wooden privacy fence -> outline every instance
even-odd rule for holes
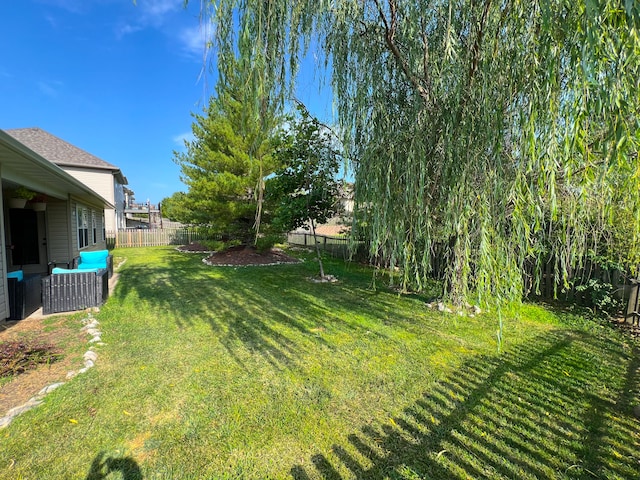
[[[351,241],[348,237],[336,237],[320,235],[316,235],[318,247],[323,251],[334,257],[338,258],[349,259],[351,255],[350,249]],[[315,248],[315,243],[314,236],[309,233],[289,233],[287,236],[287,241],[290,245],[305,246],[311,248]]]
[[[195,228],[179,228],[177,229],[133,229],[114,232],[107,232],[106,236],[108,248],[142,247],[156,246],[177,245],[185,245],[195,241],[205,240],[212,237],[206,230]]]
[[[591,306],[594,302],[593,296],[608,295],[625,305],[623,313],[627,323],[638,325],[640,320],[640,307],[639,280],[621,270],[613,268],[607,269],[587,259],[581,268],[577,268],[568,272],[570,286],[564,290],[561,286],[555,287],[556,281],[561,275],[556,270],[555,262],[551,259],[541,268],[538,293],[533,285],[534,267],[530,265],[525,271],[525,290],[528,296],[547,299],[555,298],[577,304]]]
[[[556,266],[554,261],[547,262],[542,269],[537,293],[532,281],[534,274],[533,265],[524,269],[524,296],[545,299],[557,299],[583,305],[593,306],[595,297],[599,295],[608,295],[624,306],[623,314],[627,323],[640,326],[640,278],[635,278],[617,269],[606,269],[597,264],[587,260],[582,267],[569,272],[570,288],[564,289],[560,286],[556,287]],[[369,258],[363,242],[358,243],[355,253],[350,252],[351,240],[346,237],[334,237],[317,235],[317,242],[320,249],[335,257],[347,259],[354,257],[360,260],[369,260],[385,266],[385,260]],[[449,262],[444,253],[443,245],[435,245],[432,260],[432,276],[437,279],[443,279]],[[289,233],[287,239],[289,244],[314,248],[314,236],[307,233]]]

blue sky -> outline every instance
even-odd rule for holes
[[[184,188],[179,179],[179,169],[172,160],[174,150],[182,149],[182,139],[191,134],[192,112],[200,113],[214,90],[216,71],[203,63],[205,36],[199,18],[200,1],[192,0],[186,10],[182,0],[119,0],[12,0],[1,2],[0,11],[0,129],[39,127],[121,168],[138,200],[156,202]],[[319,93],[311,54],[303,70],[297,94],[313,113],[327,123],[331,118],[331,102],[327,87]]]

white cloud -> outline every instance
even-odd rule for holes
[[[49,97],[54,98],[58,96],[60,90],[63,85],[62,82],[56,81],[48,82],[42,81],[38,81],[37,86],[41,93]]]
[[[194,140],[195,138],[192,132],[186,132],[175,136],[172,138],[173,142],[177,144],[178,146],[183,147],[185,146],[185,141],[190,142]]]
[[[211,44],[212,38],[211,28],[207,24],[203,25],[197,25],[183,29],[179,35],[179,41],[181,42],[183,49],[188,55],[203,58]]]
[[[117,28],[116,33],[119,38],[131,33],[137,32],[146,28],[160,28],[165,24],[169,16],[182,9],[184,4],[183,0],[138,0],[136,6],[133,10],[131,21]]]
[[[162,24],[166,15],[171,13],[181,8],[184,4],[183,0],[139,0],[138,4],[143,13],[143,21],[152,25]]]
[[[125,24],[116,28],[116,36],[119,40],[120,39],[126,35],[134,33],[143,30],[144,27],[137,25]]]

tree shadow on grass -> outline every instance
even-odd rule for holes
[[[200,323],[206,323],[214,330],[231,356],[242,364],[238,351],[239,346],[263,356],[276,369],[295,367],[298,358],[313,346],[331,350],[335,346],[324,339],[324,333],[359,335],[364,333],[371,337],[385,337],[381,329],[372,328],[372,319],[382,325],[391,318],[410,320],[410,314],[395,311],[393,302],[386,298],[393,294],[368,291],[369,273],[354,274],[362,285],[356,286],[350,281],[339,284],[314,284],[306,280],[314,266],[304,264],[238,268],[203,266],[199,255],[166,252],[164,264],[144,265],[128,262],[123,266],[120,279],[114,295],[123,300],[130,295],[135,295],[137,300],[162,315],[172,317],[178,328],[188,328]],[[366,311],[367,321],[363,322],[358,316]]]
[[[575,331],[554,331],[497,358],[480,357],[465,363],[454,374],[437,383],[416,402],[383,424],[365,426],[349,436],[344,443],[334,445],[330,452],[319,452],[303,464],[294,466],[290,472],[293,478],[300,480],[320,477],[326,479],[431,478],[435,479],[466,478],[536,479],[541,478],[638,478],[640,456],[638,431],[640,424],[631,414],[631,403],[637,400],[639,362],[637,355],[611,345],[606,338]]]

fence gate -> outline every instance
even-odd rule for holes
[[[625,315],[625,319],[626,323],[634,325],[640,325],[640,279],[632,279],[629,298]]]

